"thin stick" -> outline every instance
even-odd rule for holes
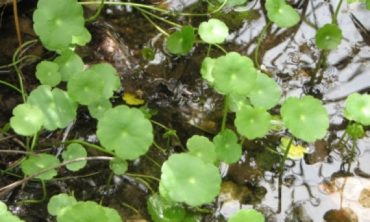
[[[20,47],[22,45],[22,41],[20,27],[19,19],[18,14],[17,0],[13,0],[13,6],[14,20],[16,29],[17,39]]]

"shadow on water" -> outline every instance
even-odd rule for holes
[[[262,70],[274,78],[283,90],[283,98],[310,94],[323,100],[330,116],[331,126],[327,137],[312,144],[302,144],[309,147],[310,151],[303,160],[287,161],[281,187],[281,200],[279,200],[278,166],[280,157],[270,151],[278,149],[279,139],[285,132],[270,136],[266,139],[244,143],[244,154],[239,163],[221,167],[224,177],[221,193],[216,202],[211,207],[213,214],[204,216],[204,221],[223,221],[241,208],[255,208],[263,212],[269,222],[280,221],[370,221],[370,138],[360,139],[357,144],[343,143],[340,139],[347,123],[343,119],[344,100],[351,92],[370,92],[370,23],[366,20],[370,15],[360,4],[343,5],[339,13],[338,22],[343,32],[344,39],[338,49],[329,52],[326,67],[318,66],[321,54],[314,44],[314,38],[317,28],[330,21],[333,10],[338,1],[296,0],[291,2],[304,18],[299,25],[289,29],[280,29],[273,25],[269,26],[261,45],[257,59]],[[201,61],[205,57],[207,49],[205,45],[197,45],[189,55],[178,57],[170,55],[165,48],[165,36],[161,34],[133,7],[107,7],[102,18],[87,26],[94,37],[88,46],[77,50],[86,63],[92,64],[104,61],[113,64],[121,75],[123,90],[116,95],[115,104],[124,103],[120,98],[123,92],[128,92],[144,100],[149,108],[157,113],[152,119],[177,131],[179,138],[163,138],[164,128],[155,127],[155,142],[172,152],[181,152],[185,142],[193,134],[212,136],[219,130],[223,100],[199,76]],[[133,221],[148,218],[145,201],[152,189],[157,190],[156,182],[139,180],[132,174],[140,174],[160,176],[160,164],[168,157],[153,147],[147,155],[130,164],[129,174],[121,177],[114,176],[107,186],[110,173],[105,163],[91,163],[77,175],[61,170],[63,177],[48,184],[48,196],[56,193],[74,191],[78,199],[94,199],[119,210],[121,214]],[[223,18],[233,30],[224,48],[236,51],[254,58],[257,40],[268,21],[265,12],[259,1],[253,0],[246,7],[238,10],[243,17],[239,17],[230,9],[225,10],[229,13]],[[16,213],[29,221],[51,221],[46,219],[44,208],[38,205],[16,206],[16,201],[41,197],[40,184],[31,182],[23,189],[17,189],[0,198],[6,200]],[[86,110],[81,109],[78,120],[69,130],[42,135],[41,146],[55,150],[59,147],[47,145],[64,137],[85,139],[93,143],[97,140],[94,134],[96,122],[88,116]],[[0,88],[1,115],[0,124],[4,125],[9,118],[12,108],[21,100],[9,90]],[[206,10],[205,2],[176,0],[159,1],[152,0],[151,3],[177,10]],[[196,26],[207,18],[197,17],[179,17],[176,22],[183,24],[190,23]],[[16,79],[8,75],[12,69],[0,70],[0,78],[16,83]],[[146,60],[142,55],[142,48],[153,49],[153,60]],[[0,50],[5,55],[0,61],[5,64],[12,55],[2,44]],[[16,161],[17,157],[1,157],[0,165],[3,170],[8,161]],[[0,142],[1,148],[20,146],[17,141]],[[11,42],[12,32],[6,33],[0,30],[0,38]],[[53,57],[36,47],[32,52],[47,58]],[[1,187],[15,179],[10,176],[4,176]],[[25,25],[30,22],[31,10],[24,14]],[[309,83],[313,75],[319,75],[314,86]],[[157,23],[169,32],[174,29],[163,23]],[[32,89],[36,81],[30,79],[28,89]],[[219,56],[222,52],[214,50],[212,56]],[[277,213],[280,202],[282,211]],[[34,68],[25,67],[32,73]],[[354,144],[356,152],[352,153]]]

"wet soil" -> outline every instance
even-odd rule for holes
[[[338,22],[345,38],[339,48],[329,52],[326,66],[319,66],[322,53],[314,45],[315,30],[331,20],[332,12],[339,1],[303,0],[288,1],[300,12],[303,18],[299,25],[288,29],[280,29],[273,25],[269,27],[261,45],[257,59],[261,69],[277,81],[283,90],[283,98],[310,94],[323,101],[330,115],[331,125],[327,137],[312,144],[303,144],[311,149],[304,159],[296,161],[287,161],[281,187],[281,194],[279,199],[279,183],[277,171],[280,157],[268,150],[277,148],[280,137],[287,133],[282,131],[256,141],[245,141],[243,158],[236,164],[220,166],[223,176],[222,192],[213,204],[205,206],[211,213],[202,213],[202,221],[224,221],[240,208],[255,208],[265,213],[266,221],[356,221],[365,222],[370,221],[370,166],[370,140],[368,136],[358,141],[356,152],[351,152],[352,143],[341,145],[339,141],[347,124],[342,113],[345,97],[353,92],[369,93],[370,89],[370,24],[367,19],[370,15],[361,4],[343,5],[339,13]],[[93,38],[89,45],[76,49],[86,64],[108,62],[115,66],[122,78],[122,90],[115,95],[114,104],[122,104],[122,93],[129,92],[144,100],[153,114],[153,119],[169,128],[176,130],[178,137],[164,137],[165,130],[155,124],[155,142],[168,150],[166,155],[154,147],[144,156],[130,164],[127,175],[112,177],[106,162],[92,161],[82,170],[72,174],[63,168],[59,169],[57,178],[47,183],[47,198],[61,192],[73,193],[80,200],[94,200],[116,209],[128,221],[150,221],[146,208],[146,201],[149,195],[157,190],[157,181],[138,179],[134,174],[150,175],[160,177],[160,165],[171,153],[183,151],[185,142],[191,135],[198,134],[212,137],[219,129],[222,116],[223,98],[212,90],[199,76],[200,65],[207,52],[207,46],[199,44],[186,56],[172,56],[165,49],[165,36],[156,30],[137,9],[129,7],[106,7],[99,19],[87,26]],[[267,22],[266,13],[259,0],[253,0],[237,14],[229,8],[217,16],[222,17],[231,28],[231,34],[225,46],[228,51],[236,51],[253,58],[257,40]],[[54,221],[55,219],[47,214],[45,201],[30,203],[26,200],[41,199],[43,195],[41,184],[37,181],[30,181],[22,186],[0,194],[0,199],[6,202],[13,212],[26,221]],[[93,143],[97,141],[95,133],[96,122],[81,107],[76,122],[67,130],[41,133],[38,149],[54,154],[58,154],[60,140],[80,138]],[[11,6],[0,7],[0,79],[17,85],[17,78],[12,67],[2,67],[12,62],[11,58],[18,45],[15,34]],[[20,65],[25,77],[26,90],[31,91],[38,84],[33,74],[38,58],[50,59],[56,56],[45,51],[38,42],[22,53],[37,56],[23,61]],[[22,178],[20,170],[16,167],[9,174],[7,170],[17,165],[24,155],[11,153],[0,153],[0,188]],[[21,97],[13,89],[0,85],[0,128],[6,126],[14,106],[21,102]],[[207,10],[207,4],[202,1],[147,1],[142,3],[153,4],[173,10],[203,12]],[[21,1],[19,5],[24,40],[35,39],[31,20],[36,1]],[[24,139],[10,132],[0,134],[0,150],[24,150]],[[170,21],[196,26],[208,17],[164,16]],[[153,50],[154,60],[147,60],[142,54],[143,47]],[[167,24],[156,20],[158,25],[169,32],[175,30]],[[210,52],[215,57],[221,55],[221,51],[215,49]],[[233,117],[230,113],[229,122],[232,128]],[[90,151],[89,155],[100,155],[95,151]]]

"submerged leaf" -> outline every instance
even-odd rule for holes
[[[206,163],[200,159],[189,154],[181,153],[183,154],[172,154],[169,158],[162,166],[162,170],[160,186],[160,191],[161,195],[169,198],[174,201],[179,202],[184,202],[192,206],[199,206],[203,204],[212,202],[218,194],[220,190],[221,178],[217,168],[212,164]]]

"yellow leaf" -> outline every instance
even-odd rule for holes
[[[122,99],[127,103],[125,104],[132,105],[141,105],[145,103],[145,101],[139,98],[134,94],[129,92],[126,92],[122,95]]]
[[[288,157],[288,158],[296,160],[302,159],[303,158],[305,153],[307,153],[308,149],[309,148],[304,147],[301,145],[297,145],[293,143],[292,143],[289,150]],[[282,137],[281,140],[280,148],[284,153],[289,143],[290,139],[291,138],[286,137]]]

